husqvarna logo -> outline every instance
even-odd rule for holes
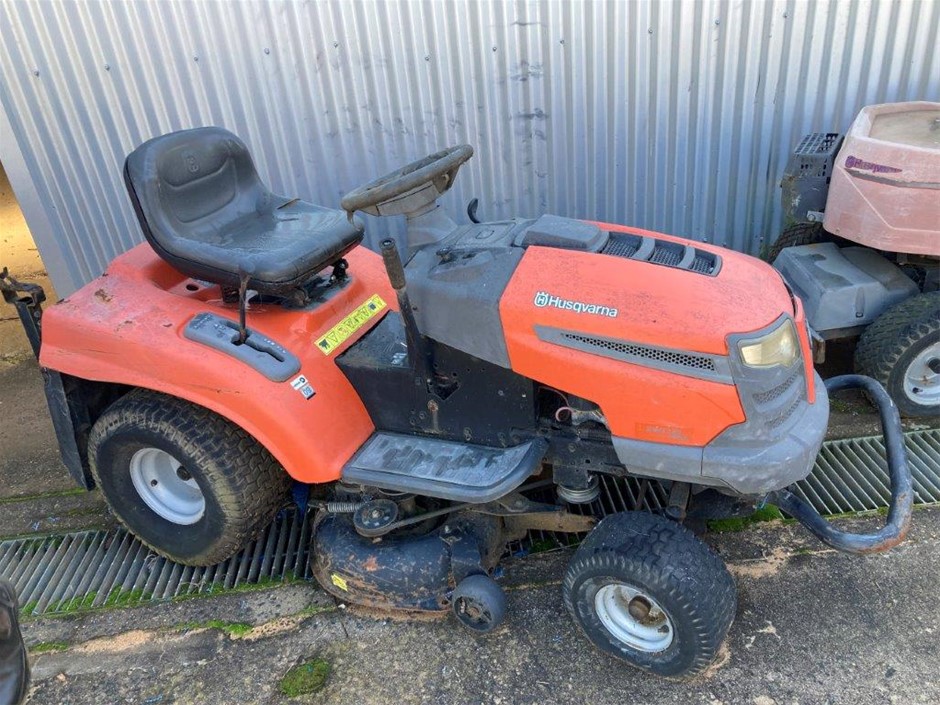
[[[617,317],[619,312],[617,308],[566,299],[541,291],[535,293],[534,304],[538,308],[547,307],[552,307],[577,313],[586,313],[604,316],[612,318]]]

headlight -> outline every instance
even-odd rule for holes
[[[792,320],[788,319],[773,331],[758,338],[739,341],[739,347],[742,358],[745,364],[752,367],[790,366],[800,355],[798,338]]]

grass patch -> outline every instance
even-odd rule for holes
[[[227,589],[217,582],[199,592],[174,596],[166,600],[151,601],[151,595],[140,589],[125,590],[119,589],[109,594],[103,603],[97,606],[93,605],[99,593],[93,591],[81,597],[67,598],[50,607],[41,615],[32,615],[39,602],[33,601],[26,604],[20,611],[21,617],[28,619],[35,617],[50,618],[63,618],[79,613],[100,612],[112,609],[133,608],[160,604],[177,603],[189,600],[238,593],[248,593],[305,581],[289,571],[283,579],[264,577],[256,583],[244,583]],[[218,625],[201,624],[197,626],[213,626],[224,628]],[[318,609],[314,608],[309,614],[315,614]],[[322,611],[332,610],[334,608],[327,608]]]
[[[216,619],[212,619],[202,622],[188,622],[180,625],[179,630],[210,629],[215,629],[223,632],[233,637],[239,637],[245,635],[253,629],[253,625],[242,622],[234,622]]]
[[[830,402],[830,407],[832,411],[843,413],[852,413],[866,410],[865,405],[856,401],[848,401],[831,397]]]
[[[765,506],[757,510],[750,515],[742,517],[731,517],[723,519],[709,520],[707,524],[709,530],[715,532],[739,532],[754,524],[785,519],[779,508],[771,504],[766,504]]]
[[[337,611],[337,608],[333,605],[311,605],[300,610],[296,615],[302,618],[306,618],[326,613],[331,613]]]
[[[553,550],[559,547],[558,543],[552,539],[543,539],[545,538],[533,541],[529,550],[530,554],[534,554],[541,553]]]
[[[51,498],[87,494],[89,490],[79,487],[69,489],[44,492],[28,495],[21,495],[10,497],[0,498],[0,505],[16,503],[40,499]]]
[[[127,606],[133,604],[140,603],[145,597],[145,592],[141,589],[138,588],[129,590],[121,589],[111,592],[103,603],[103,607],[111,607],[118,608]]]
[[[286,697],[296,697],[315,693],[323,688],[331,672],[331,665],[323,659],[315,659],[299,664],[289,669],[280,682],[280,690]]]
[[[68,643],[60,641],[52,641],[48,642],[40,642],[29,648],[28,651],[35,654],[50,653],[64,651],[69,647]]]

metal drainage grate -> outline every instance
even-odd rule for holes
[[[213,593],[246,586],[309,578],[308,561],[309,523],[299,512],[284,512],[264,533],[236,556],[214,567],[196,568],[178,565],[152,553],[124,530],[79,532],[58,536],[16,539],[0,542],[0,574],[15,583],[25,614],[54,614],[107,606],[122,606]],[[886,506],[890,497],[884,445],[880,436],[825,442],[813,473],[797,485],[796,492],[822,513],[831,515],[871,510]],[[603,516],[626,510],[662,511],[667,503],[667,493],[658,482],[648,482],[640,500],[642,480],[600,476],[600,496],[590,505],[572,505],[573,512]],[[906,432],[905,439],[915,487],[916,504],[940,503],[940,430]],[[508,549],[515,554],[547,550],[576,543],[580,537],[534,530],[525,540],[513,543]]]
[[[183,566],[156,555],[124,530],[77,532],[59,536],[16,539],[0,543],[0,574],[15,584],[23,612],[27,614],[54,614],[107,606],[128,606],[143,603],[213,593],[242,586],[263,584],[307,577],[307,549],[309,542],[309,523],[297,512],[286,512],[237,555],[216,566],[206,567]]]
[[[813,473],[797,484],[795,493],[810,503],[821,513],[830,515],[872,510],[888,506],[890,499],[890,483],[883,440],[881,436],[831,441],[824,444],[817,459]],[[940,429],[904,433],[909,464],[912,474],[916,504],[940,503]]]

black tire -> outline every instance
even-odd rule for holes
[[[920,401],[912,389],[910,394],[905,389],[905,377],[911,365],[931,347],[940,345],[940,292],[930,292],[916,295],[896,305],[879,316],[862,334],[855,351],[855,368],[857,372],[874,378],[883,385],[898,407],[901,414],[910,417],[926,417],[940,415],[940,403],[925,403],[922,396]],[[940,370],[940,348],[932,359],[934,364]]]
[[[681,525],[660,516],[639,512],[624,512],[606,517],[591,533],[572,558],[563,583],[563,597],[567,609],[587,637],[601,650],[636,667],[663,677],[680,678],[692,676],[704,670],[713,662],[733,620],[736,607],[736,591],[733,579],[721,559],[707,546]],[[660,618],[651,624],[667,635],[671,628],[671,641],[657,650],[637,648],[616,636],[602,621],[596,599],[603,588],[608,595],[620,585],[640,591],[654,602],[649,614]],[[652,603],[639,598],[648,607]]]
[[[506,596],[501,587],[489,576],[476,573],[465,578],[457,585],[452,597],[452,611],[461,625],[476,633],[488,633],[501,624],[506,614]]]
[[[836,239],[824,230],[821,223],[799,223],[788,226],[768,249],[765,260],[772,264],[784,248],[832,241]]]
[[[290,484],[289,476],[266,449],[239,427],[208,410],[179,399],[147,390],[135,390],[112,404],[95,423],[89,437],[88,451],[91,471],[109,506],[124,526],[155,552],[179,563],[202,566],[219,563],[238,551],[270,522],[285,502]],[[161,516],[146,503],[134,485],[131,475],[131,461],[137,452],[150,447],[164,451],[181,463],[190,481],[195,482],[205,501],[203,514],[191,523],[177,523]]]

